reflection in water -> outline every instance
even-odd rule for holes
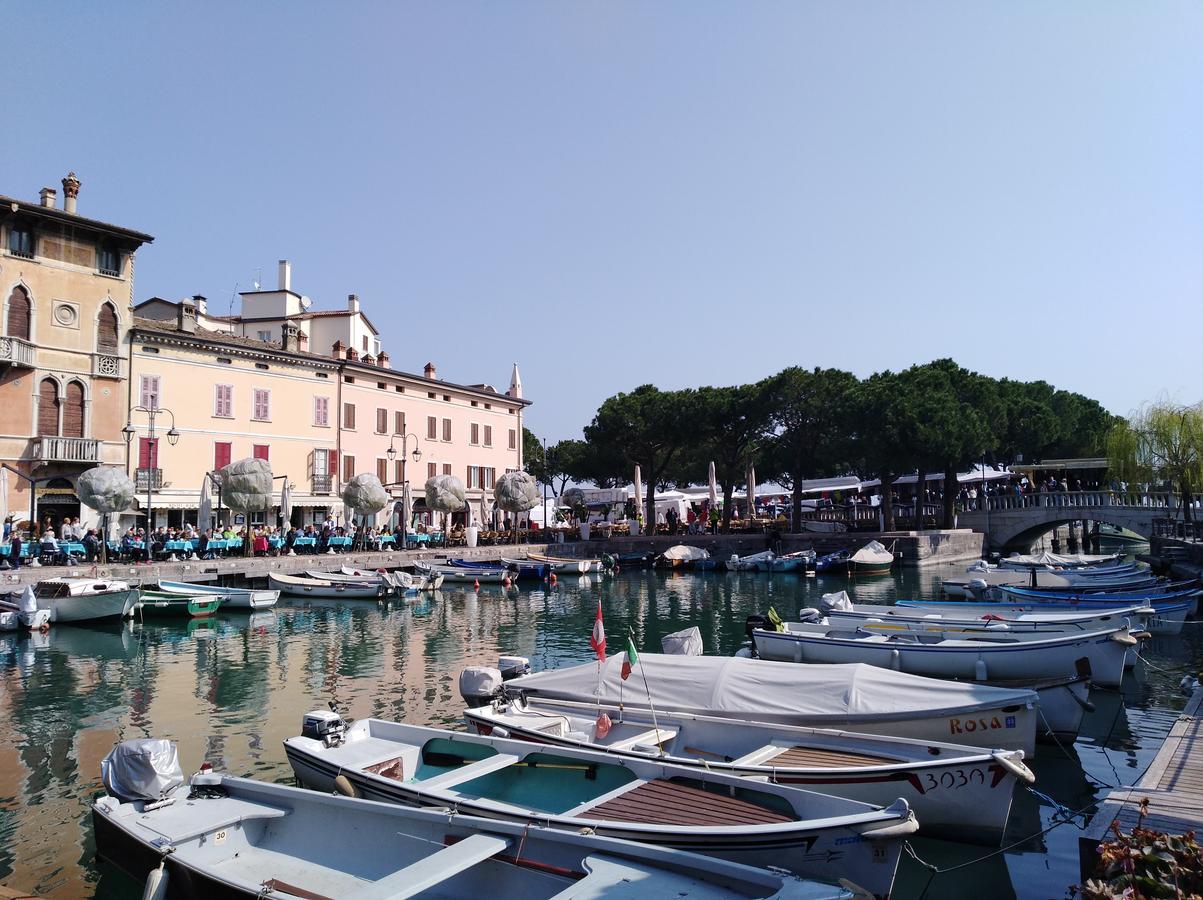
[[[280,743],[297,732],[303,712],[333,700],[352,717],[376,716],[436,724],[456,723],[462,710],[456,680],[463,665],[493,664],[501,653],[528,656],[536,669],[589,660],[588,638],[599,599],[613,649],[630,630],[638,647],[655,650],[664,635],[697,624],[709,652],[731,654],[743,641],[744,618],[771,605],[787,618],[825,593],[846,586],[855,601],[882,603],[905,597],[934,597],[950,567],[854,581],[786,575],[625,573],[616,579],[591,576],[506,590],[490,586],[477,592],[457,586],[428,596],[384,602],[300,600],[268,612],[229,612],[206,621],[133,624],[110,629],[59,627],[41,636],[0,635],[0,712],[7,727],[0,731],[0,881],[15,888],[67,896],[138,897],[141,889],[122,876],[95,866],[86,803],[100,790],[99,761],[118,740],[149,735],[177,740],[186,772],[208,759],[237,774],[272,780],[292,780]],[[1041,794],[1017,792],[1007,842],[1019,841],[1052,825],[1057,805],[1080,810],[1109,785],[1133,782],[1148,763],[1182,703],[1175,690],[1182,673],[1194,669],[1198,643],[1191,625],[1183,638],[1160,638],[1148,656],[1157,669],[1141,667],[1118,692],[1095,691],[1081,739],[1070,749],[1044,748],[1034,764]],[[1075,878],[1078,828],[1071,824],[1020,844],[1005,854],[934,878],[912,860],[900,872],[898,896],[961,897],[1061,896]],[[977,858],[982,849],[930,841],[915,841],[916,853],[944,869]]]

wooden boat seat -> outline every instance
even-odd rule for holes
[[[647,745],[653,747],[666,743],[674,739],[678,733],[678,729],[664,728],[651,728],[621,740],[600,745],[609,751],[630,751],[637,745]]]
[[[582,818],[661,825],[704,827],[767,824],[790,822],[795,820],[793,816],[724,794],[659,779],[638,784],[633,788],[591,807],[572,812]]]
[[[772,756],[763,764],[779,767],[820,768],[833,768],[875,766],[885,764],[894,761],[887,757],[860,753],[808,747],[795,746],[780,749],[780,752]]]
[[[508,848],[511,842],[506,839],[484,834],[474,834],[348,894],[344,894],[342,900],[397,900],[418,895]]]

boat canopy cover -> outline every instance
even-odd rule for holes
[[[127,740],[117,745],[101,762],[102,781],[110,794],[125,801],[142,800],[158,801],[184,782],[175,743],[164,739],[143,738]]]
[[[625,652],[608,657],[598,679],[598,666],[594,663],[541,672],[511,680],[506,688],[522,690],[533,696],[592,702],[600,697],[602,703],[639,703],[649,694],[658,707],[693,714],[754,718],[754,712],[780,716],[878,720],[961,713],[1037,701],[1035,691],[927,678],[861,664],[801,664],[729,657],[640,654],[640,663],[624,683],[620,675]]]
[[[670,560],[693,561],[708,559],[710,555],[707,551],[701,548],[684,545],[674,545],[663,552],[663,558]]]
[[[835,611],[840,611],[849,612],[854,611],[854,606],[846,591],[842,590],[837,592],[822,595],[820,602],[820,610],[825,614]]]
[[[664,636],[661,640],[662,648],[665,654],[678,655],[701,656],[704,650],[702,636],[700,630],[696,625],[681,631]]]
[[[1118,554],[1056,554],[1045,551],[1038,554],[1028,555],[1014,554],[1001,560],[1002,564],[1009,566],[1087,566],[1118,559]]]
[[[878,541],[871,540],[851,556],[850,560],[854,563],[879,564],[892,563],[894,558],[893,553]]]

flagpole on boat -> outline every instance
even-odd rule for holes
[[[645,686],[645,690],[649,703],[653,725],[656,736],[656,745],[659,756],[664,756],[664,750],[661,742],[656,714],[653,701],[650,692],[650,686],[647,680],[641,657],[636,653],[636,660],[639,667],[641,678],[644,682]],[[634,651],[634,634],[632,629],[629,629],[628,642],[628,663],[630,660],[630,651]]]

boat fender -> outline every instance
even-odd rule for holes
[[[994,751],[991,755],[996,762],[1026,783],[1031,784],[1035,782],[1035,774],[1022,761],[1023,756],[1022,751],[1011,752],[999,751]]]
[[[552,585],[555,585],[557,582],[557,577],[554,572],[549,575],[549,580]]]
[[[900,671],[901,667],[901,659],[900,652],[896,649],[892,649],[890,655],[890,668],[896,671]]]
[[[509,589],[511,582],[509,577],[505,576],[502,580],[503,587]]]
[[[358,790],[345,775],[340,773],[334,780],[334,788],[336,793],[353,798],[359,798],[360,794]]]
[[[982,681],[988,679],[988,669],[985,660],[979,658],[975,663],[975,680]]]
[[[480,588],[480,583],[478,579],[473,582],[474,590],[479,590]]]
[[[1114,633],[1110,635],[1110,640],[1126,646],[1135,646],[1140,642],[1135,634],[1129,633],[1126,629]],[[1142,635],[1144,633],[1135,633]]]
[[[164,900],[168,895],[168,874],[166,870],[166,859],[164,858],[160,863],[159,867],[151,872],[146,882],[143,894],[143,900]]]

